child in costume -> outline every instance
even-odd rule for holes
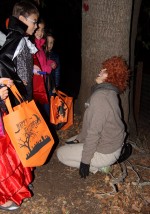
[[[0,51],[0,83],[3,84],[5,79],[9,78],[7,86],[10,86],[9,81],[12,85],[11,78],[17,87],[22,95],[25,99],[30,101],[32,98],[32,85],[33,65],[33,61],[32,54],[36,52],[37,50],[33,44],[28,40],[28,36],[33,34],[35,29],[37,28],[37,22],[39,14],[38,9],[31,3],[26,1],[22,1],[15,4],[13,10],[12,16],[9,18],[9,22],[8,27],[9,33],[3,46]],[[0,136],[0,176],[0,209],[7,210],[13,210],[18,209],[24,199],[31,197],[31,193],[28,187],[33,180],[31,168],[25,168],[22,164],[11,143],[10,139],[4,130],[4,136]],[[8,92],[5,91],[5,87],[0,89],[2,94],[1,95],[1,100],[0,105],[2,118],[4,113],[7,113],[6,107],[5,107],[3,99],[5,99],[4,90],[6,97]]]
[[[96,83],[92,89],[92,93],[90,97],[85,104],[86,109],[84,115],[82,129],[78,136],[76,137],[76,141],[67,142],[65,146],[58,148],[57,152],[57,156],[60,162],[69,166],[75,167],[79,168],[79,173],[82,178],[86,178],[89,174],[89,172],[95,173],[100,170],[104,167],[108,167],[113,164],[119,159],[126,136],[125,127],[123,122],[118,98],[118,94],[122,92],[126,89],[128,83],[129,73],[128,68],[124,60],[120,57],[115,56],[107,60],[102,63],[102,67],[98,74],[96,78]]]
[[[38,23],[38,26],[37,30],[36,30],[34,35],[35,37],[34,41],[36,46],[38,50],[36,54],[35,54],[40,64],[40,67],[37,66],[37,64],[34,64],[34,73],[36,74],[38,70],[41,71],[39,70],[46,72],[48,74],[50,74],[53,68],[54,69],[56,67],[56,63],[52,60],[47,60],[44,50],[45,40],[44,36],[45,30],[45,23],[43,19],[40,19]]]
[[[13,81],[7,78],[0,78],[0,85],[4,83],[7,79],[7,84],[6,86],[6,82],[4,87],[0,88],[0,116],[1,122],[0,127],[3,132],[0,136],[0,210],[6,210],[10,211],[13,210],[18,209],[24,198],[30,198],[32,195],[28,187],[31,182],[32,182],[32,177],[31,170],[32,169],[23,167],[23,166],[14,148],[11,143],[9,136],[5,132],[2,122],[2,116],[6,111],[7,113],[6,108],[4,104],[4,100],[8,95],[8,87],[10,87],[13,83]]]
[[[39,13],[36,7],[32,3],[24,1],[15,4],[13,11],[12,16],[9,17],[8,29],[9,33],[7,37],[6,41],[0,51],[0,77],[8,77],[12,79],[22,95],[25,99],[30,101],[32,98],[32,85],[33,65],[33,61],[32,54],[37,52],[37,50],[34,44],[29,41],[28,36],[32,35],[37,27],[37,22]]]
[[[46,41],[44,37],[45,31],[45,23],[43,19],[40,19],[39,21],[37,30],[35,32],[34,37],[35,35],[34,42],[38,50],[38,52],[33,56],[34,60],[34,71],[33,69],[34,75],[44,74],[44,79],[46,90],[48,97],[48,99],[46,103],[44,103],[42,94],[41,97],[41,102],[39,97],[39,99],[38,106],[46,121],[49,123],[49,97],[48,93],[49,89],[49,84],[47,84],[47,80],[50,75],[52,71],[56,66],[56,64],[54,60],[48,59],[46,57],[45,50],[44,52],[45,41]],[[35,80],[37,79],[35,78],[34,78]]]

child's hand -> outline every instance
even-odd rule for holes
[[[42,70],[36,65],[34,65],[33,68],[33,72],[35,75],[39,75],[37,72]]]
[[[52,62],[51,64],[51,68],[54,69],[56,69],[57,66],[55,62]]]
[[[52,91],[53,95],[54,94],[56,93],[56,89],[54,88]]]
[[[7,98],[8,94],[8,89],[5,85],[5,87],[0,88],[0,100],[3,100]]]
[[[22,80],[24,85],[28,86],[27,85],[27,82],[24,80]]]
[[[7,86],[7,87],[11,87],[14,83],[12,82],[14,81],[9,78],[0,78],[0,84],[3,84]]]

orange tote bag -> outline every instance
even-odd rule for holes
[[[66,94],[58,90],[57,93],[59,97],[60,95],[66,104],[68,108],[68,115],[66,124],[61,128],[61,130],[65,130],[68,129],[72,124],[73,126],[73,97],[70,97]]]
[[[7,107],[9,113],[3,117],[4,126],[6,130],[19,157],[24,167],[33,167],[40,166],[44,164],[51,150],[54,143],[54,140],[49,129],[48,128],[35,103],[33,100],[29,102],[22,102],[22,98],[14,84],[10,89],[19,102],[20,104],[12,108],[11,103],[9,97],[5,100],[5,103]]]
[[[52,95],[50,98],[50,122],[55,126],[56,130],[58,130],[62,128],[67,122],[68,118],[68,108],[64,100],[63,101],[63,97],[56,92],[56,95]]]

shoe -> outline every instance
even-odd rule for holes
[[[33,184],[31,182],[28,186],[29,190],[33,190],[34,188]]]
[[[80,142],[76,139],[72,141],[67,141],[64,143],[69,144],[78,144]]]
[[[0,206],[0,210],[12,211],[17,209],[21,206],[16,205],[13,201],[11,205],[6,207],[2,206]]]
[[[131,155],[132,153],[132,145],[129,143],[125,143],[123,146],[119,159],[113,164],[120,163],[121,163],[128,159]]]

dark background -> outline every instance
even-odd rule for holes
[[[77,98],[79,92],[81,75],[81,18],[82,0],[52,0],[54,1],[49,0],[45,0],[45,5],[39,8],[41,16],[45,18],[47,27],[53,29],[55,33],[56,38],[55,39],[55,49],[58,53],[60,57],[61,67],[61,80],[60,89],[72,96]],[[13,6],[17,0],[0,0],[0,30],[7,34],[5,27],[5,19],[11,15]]]
[[[43,17],[45,13],[45,18],[47,21],[48,26],[53,29],[56,34],[56,49],[60,56],[61,62],[62,71],[61,80],[61,85],[62,89],[66,91],[67,93],[76,98],[77,98],[79,92],[81,72],[81,17],[82,1],[80,0],[54,0],[56,1],[45,0],[46,7],[44,9],[43,7],[44,14],[42,11]]]

